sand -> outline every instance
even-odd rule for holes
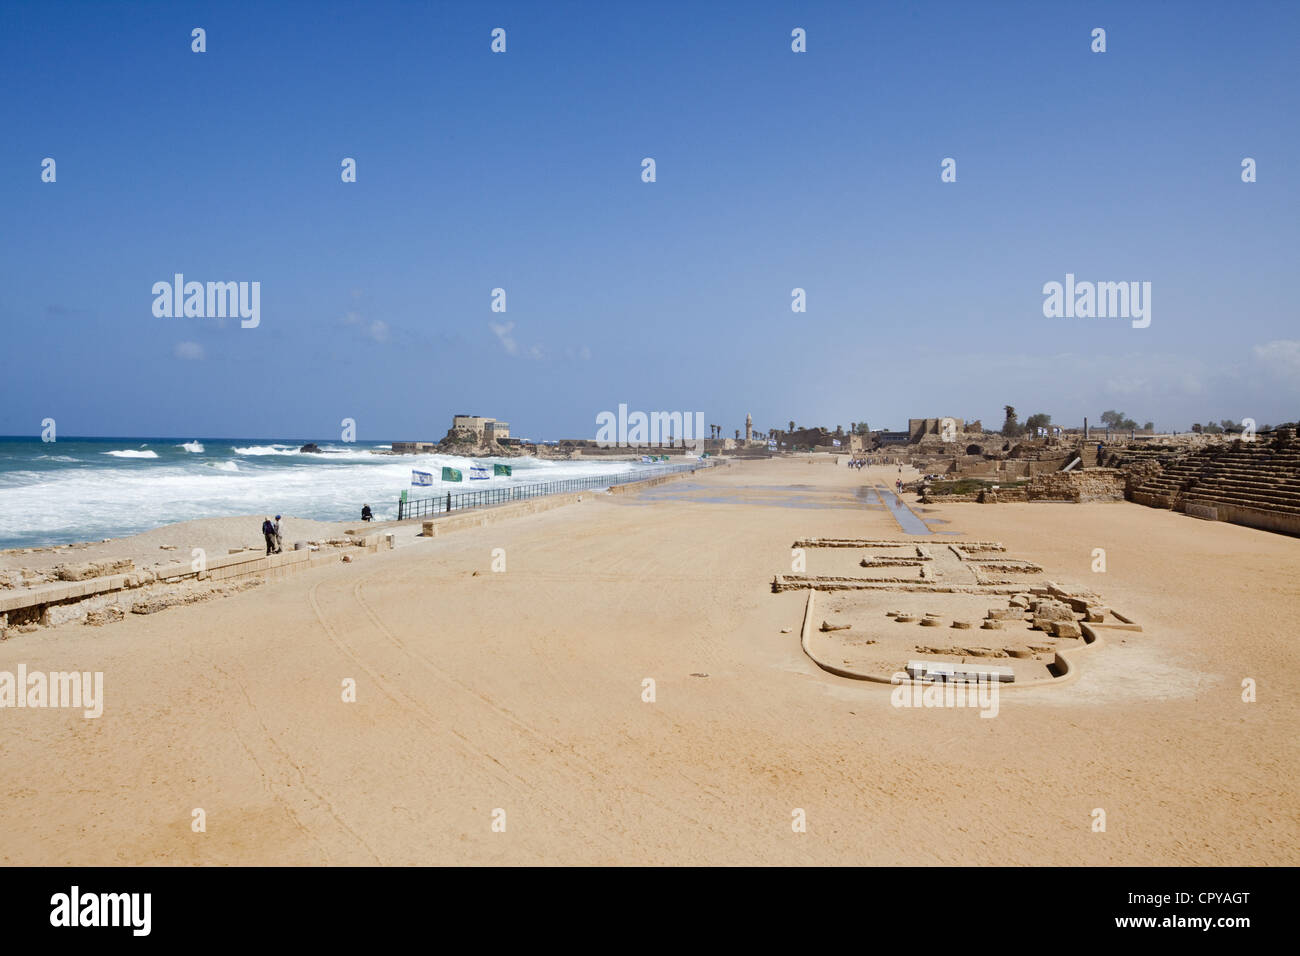
[[[403,545],[355,564],[316,568],[233,596],[96,628],[68,624],[0,642],[0,669],[104,671],[106,710],[96,721],[66,710],[1,710],[0,861],[10,864],[1293,864],[1300,862],[1295,633],[1300,541],[1127,504],[940,504],[921,516],[968,538],[1003,541],[1010,554],[1042,564],[1047,578],[1090,586],[1145,627],[1096,651],[1072,683],[1005,692],[995,720],[971,710],[894,709],[889,688],[836,677],[818,668],[799,648],[803,592],[770,593],[773,574],[790,572],[790,544],[799,537],[904,537],[886,510],[865,507],[855,491],[868,482],[893,486],[896,467],[859,471],[798,459],[746,462],[637,494],[593,495],[565,508]],[[1242,678],[1258,681],[1258,702],[1241,702]],[[1108,572],[1091,572],[1094,547],[1106,548]],[[356,680],[357,702],[340,700],[344,680]],[[193,809],[205,811],[207,832],[192,832]],[[1106,810],[1106,832],[1093,832],[1093,809]],[[644,679],[655,680],[655,702],[642,701]],[[806,833],[791,830],[794,811],[805,812]],[[493,572],[494,549],[504,549],[506,571]],[[505,810],[505,832],[493,832],[496,809]]]

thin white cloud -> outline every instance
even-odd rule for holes
[[[507,353],[512,356],[520,354],[518,344],[511,334],[515,326],[513,322],[499,323],[488,323],[491,330]]]
[[[343,318],[343,324],[359,328],[363,335],[380,344],[388,342],[390,338],[390,329],[387,323],[381,320],[367,320],[361,313],[354,311],[348,311]]]
[[[205,356],[205,352],[203,346],[198,343],[189,341],[177,343],[174,349],[174,356],[179,359],[186,360],[202,360]]]
[[[1300,378],[1300,340],[1275,340],[1263,345],[1254,346],[1253,351],[1254,357],[1272,371],[1287,377]]]

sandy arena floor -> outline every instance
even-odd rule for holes
[[[106,710],[96,721],[62,710],[4,710],[0,741],[0,861],[11,864],[667,864],[1300,864],[1295,613],[1300,604],[1300,540],[1126,504],[948,504],[920,514],[945,534],[916,541],[996,540],[1055,580],[1084,583],[1145,626],[1140,638],[1101,647],[1072,684],[1004,693],[996,720],[970,710],[894,709],[889,687],[833,677],[808,660],[798,644],[804,594],[771,592],[773,574],[790,572],[792,542],[803,537],[903,538],[891,514],[860,497],[861,485],[894,483],[896,468],[861,471],[799,460],[743,463],[634,495],[593,495],[568,508],[416,542],[355,564],[315,569],[227,598],[96,628],[70,624],[0,642],[0,669],[104,671]],[[1242,679],[1257,681],[1258,702],[1242,703]],[[206,811],[206,833],[191,832],[193,809]],[[1091,571],[1095,547],[1106,550],[1106,573]],[[357,702],[340,700],[347,678],[357,681]],[[1106,811],[1106,832],[1092,832],[1094,808]],[[794,810],[806,812],[807,832],[792,832]],[[505,549],[506,571],[490,570],[496,548]],[[506,832],[492,831],[494,809],[505,810]],[[655,680],[655,702],[643,702],[643,679]]]

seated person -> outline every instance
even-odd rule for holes
[[[373,515],[370,507],[367,503],[362,509],[361,516],[363,521],[373,521]]]

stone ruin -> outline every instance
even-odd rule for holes
[[[914,664],[925,670],[955,674],[979,661],[998,660],[1007,671],[998,679],[1019,684],[1060,680],[1072,672],[1070,653],[1095,644],[1103,631],[1142,631],[1139,625],[1106,605],[1098,595],[1086,589],[1065,587],[1046,579],[1043,567],[1008,554],[1000,543],[988,541],[953,542],[940,546],[888,539],[803,539],[793,543],[818,564],[817,573],[777,574],[772,583],[773,592],[800,590],[809,594],[801,636],[802,648],[819,666],[838,675],[885,683]],[[821,622],[820,628],[812,626],[816,594]]]
[[[1174,510],[1212,520],[1221,520],[1288,534],[1300,534],[1300,443],[1294,429],[1280,429],[1268,439],[1242,440],[1205,446],[1188,454],[1163,461],[1145,460],[1134,465],[1135,480],[1130,482],[1130,498],[1139,504]]]

